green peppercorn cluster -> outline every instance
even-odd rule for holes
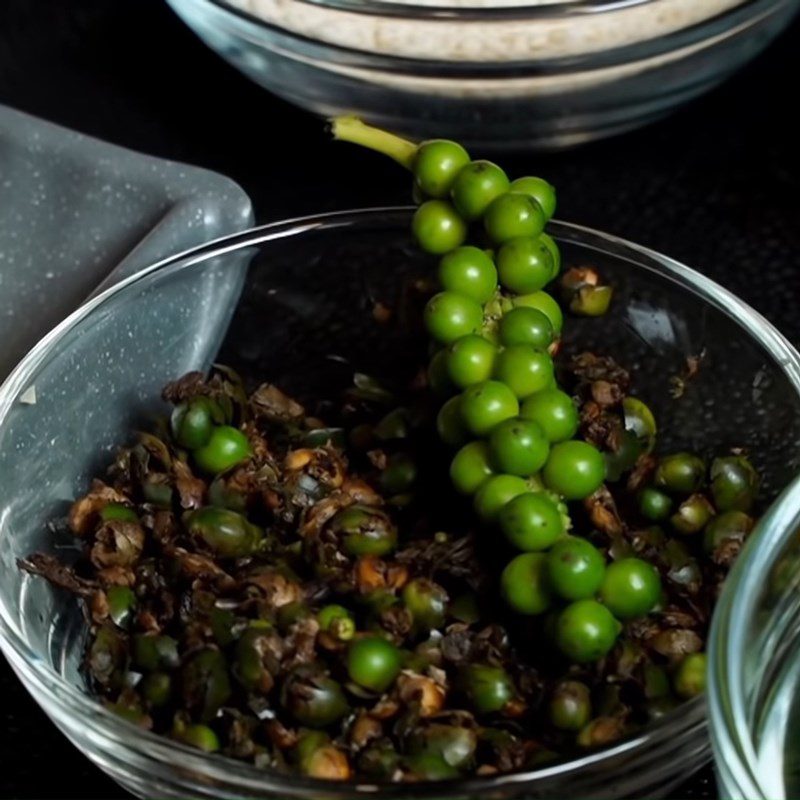
[[[437,416],[437,430],[443,442],[457,449],[450,470],[454,488],[471,498],[478,517],[488,526],[499,527],[513,548],[523,551],[507,564],[500,578],[501,593],[509,607],[520,614],[537,615],[550,611],[556,601],[562,604],[555,627],[557,644],[570,661],[594,661],[610,651],[625,619],[648,613],[660,599],[661,585],[657,569],[634,557],[606,566],[604,557],[587,539],[566,536],[570,525],[565,502],[586,499],[600,487],[606,476],[605,458],[593,445],[576,438],[580,421],[573,399],[558,386],[552,355],[561,333],[563,317],[559,304],[545,289],[560,273],[561,258],[557,243],[544,231],[556,208],[556,191],[544,178],[529,176],[511,181],[501,167],[487,160],[473,160],[458,142],[434,139],[415,145],[351,119],[334,121],[334,135],[391,155],[412,172],[417,208],[410,227],[421,250],[440,257],[437,274],[440,290],[428,301],[423,318],[435,348],[429,367],[429,385],[444,400]],[[604,294],[607,309],[610,291]]]

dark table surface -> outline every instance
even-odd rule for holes
[[[252,85],[203,46],[159,0],[0,0],[0,102],[137,150],[212,168],[236,179],[253,198],[259,222],[330,209],[407,202],[407,187],[387,161],[329,143],[319,122]],[[575,151],[542,156],[518,155],[503,160],[513,174],[542,173],[559,187],[560,216],[642,243],[696,267],[740,295],[800,344],[800,284],[800,168],[797,155],[800,132],[795,83],[800,71],[800,23],[796,23],[764,55],[724,86],[655,126]],[[120,798],[125,794],[72,749],[23,691],[5,664],[0,664],[0,794],[4,798]],[[676,797],[713,797],[710,771],[688,783]]]

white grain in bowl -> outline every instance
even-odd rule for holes
[[[231,5],[275,26],[324,43],[378,55],[447,62],[490,63],[549,60],[587,55],[660,38],[703,22],[743,4],[747,0],[652,0],[633,6],[609,7],[601,12],[582,14],[577,5],[575,13],[514,18],[491,14],[498,5],[484,0],[426,0],[404,3],[408,8],[408,15],[381,14],[378,10],[380,3],[374,3],[357,12],[302,0],[225,0]],[[453,6],[454,16],[414,15],[414,5]],[[459,18],[457,8],[474,7],[485,2],[485,14]],[[547,2],[533,3],[529,1],[518,7],[547,6]]]

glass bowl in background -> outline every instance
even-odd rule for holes
[[[721,797],[725,800],[791,800],[800,796],[800,478],[789,487],[760,522],[725,584],[712,629],[710,652],[710,679],[709,702],[711,730]]]
[[[417,137],[449,137],[479,148],[559,148],[610,135],[647,123],[717,84],[763,49],[794,15],[800,0],[409,0],[167,0],[204,41],[253,80],[285,99],[324,116],[353,113],[378,126]]]
[[[66,556],[75,544],[47,527],[112,459],[113,449],[167,408],[158,398],[161,386],[189,369],[206,369],[214,359],[233,366],[251,381],[269,380],[303,400],[337,397],[358,371],[384,378],[416,370],[426,354],[426,339],[379,325],[373,315],[376,300],[394,306],[409,278],[431,273],[431,260],[416,249],[408,236],[411,209],[375,209],[286,221],[223,239],[154,266],[89,301],[36,346],[0,389],[0,645],[23,684],[68,738],[101,768],[138,796],[169,798],[248,798],[352,800],[363,795],[395,800],[453,800],[570,797],[594,800],[663,796],[709,759],[704,700],[697,698],[615,745],[530,771],[430,785],[329,784],[275,774],[249,765],[203,754],[146,732],[115,716],[86,694],[80,667],[86,629],[76,601],[17,569],[16,560],[40,549]],[[748,447],[764,478],[765,502],[786,486],[800,465],[800,356],[765,319],[709,279],[667,258],[616,238],[564,223],[551,224],[567,264],[594,264],[616,288],[611,314],[598,319],[570,319],[564,343],[565,352],[587,349],[613,355],[633,372],[635,393],[651,406],[659,422],[662,448],[685,448],[709,454],[734,445]],[[673,377],[684,371],[686,358],[704,353],[700,370],[679,399],[672,398]]]

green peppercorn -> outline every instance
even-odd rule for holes
[[[438,275],[441,286],[446,291],[470,298],[483,305],[491,299],[497,289],[497,271],[491,258],[485,251],[473,246],[462,246],[444,255],[440,262]]]
[[[414,177],[415,185],[424,196],[435,198],[443,198],[447,197],[458,174],[471,161],[467,152],[459,143],[450,140],[434,139],[423,142],[419,145],[414,156],[412,170]]]
[[[448,374],[453,384],[462,389],[474,384],[480,383],[491,378],[497,352],[496,346],[480,335],[470,334],[455,341],[448,348],[447,364]]]
[[[512,299],[514,307],[528,307],[537,309],[546,315],[550,321],[557,338],[560,335],[563,324],[563,313],[557,302],[551,295],[542,290],[532,293],[518,296]]]
[[[257,551],[263,540],[264,535],[261,529],[247,520],[244,516],[231,510],[208,506],[189,513],[185,521],[188,531],[199,539],[219,556],[225,558],[239,558],[251,555]]]
[[[515,612],[527,615],[543,614],[551,605],[551,595],[547,579],[544,553],[524,553],[517,556],[508,563],[501,574],[500,586],[502,598]]]
[[[604,453],[606,480],[610,482],[615,482],[620,480],[624,474],[633,469],[643,451],[642,444],[634,432],[626,428],[617,439],[615,450]]]
[[[451,463],[450,470],[450,476],[456,490],[463,494],[474,494],[488,478],[494,474],[490,461],[489,446],[483,441],[474,441],[463,446],[456,454]]]
[[[220,750],[220,743],[216,734],[210,727],[200,724],[194,724],[186,727],[182,732],[180,736],[181,741],[189,745],[208,753],[216,752]]]
[[[448,352],[445,348],[436,352],[430,361],[427,374],[429,386],[433,392],[441,397],[449,397],[457,391],[457,387],[453,383],[449,376],[448,363]]]
[[[625,428],[635,434],[644,451],[648,453],[652,451],[656,443],[657,427],[654,415],[648,406],[642,401],[636,398],[628,396],[623,399],[623,405]]]
[[[483,310],[480,304],[470,297],[450,291],[444,291],[433,296],[427,303],[424,313],[424,320],[429,334],[437,341],[443,344],[449,344],[461,338],[478,330],[483,322]]]
[[[704,533],[703,545],[705,552],[711,555],[727,540],[738,542],[743,542],[754,526],[754,519],[742,511],[725,511],[710,521]]]
[[[451,604],[449,610],[449,616],[458,621],[468,624],[473,624],[478,622],[481,617],[477,595],[472,592],[467,592],[455,598]]]
[[[100,519],[104,522],[116,521],[133,522],[139,522],[138,517],[134,509],[128,506],[118,503],[110,503],[100,510]]]
[[[510,183],[504,171],[494,163],[484,160],[478,160],[472,162],[461,169],[452,185],[451,194],[453,203],[458,212],[465,220],[472,221],[479,219],[486,211],[493,200],[508,191]]]
[[[342,718],[349,710],[347,701],[340,685],[314,665],[302,665],[292,670],[284,681],[281,690],[281,704],[300,724],[315,728],[327,727]]]
[[[494,363],[494,378],[509,387],[517,398],[522,399],[548,388],[552,385],[554,377],[554,368],[551,356],[546,352],[535,349],[528,345],[511,345],[503,349],[497,356]]]
[[[417,468],[414,459],[407,453],[396,453],[390,456],[380,478],[382,489],[391,494],[396,494],[407,491],[414,485],[417,477]]]
[[[537,237],[519,237],[506,242],[499,248],[496,258],[498,278],[503,286],[510,291],[519,294],[525,294],[535,292],[543,288],[550,280],[553,270],[553,256],[548,246]]]
[[[466,429],[477,436],[485,436],[497,425],[507,419],[517,416],[519,411],[519,403],[511,389],[505,384],[495,380],[490,380],[469,387],[462,393],[460,401],[460,414]]]
[[[236,644],[233,672],[238,681],[248,690],[265,693],[269,692],[274,684],[273,673],[277,675],[280,665],[277,659],[271,655],[271,647],[273,636],[272,627],[268,622],[257,621],[261,624],[253,624],[242,633]]]
[[[548,348],[554,339],[554,332],[549,319],[544,313],[535,308],[519,307],[510,310],[504,314],[499,323],[499,336],[501,341],[505,346],[518,345],[527,345],[537,349],[544,350]]]
[[[394,409],[385,415],[374,427],[373,432],[376,438],[382,441],[390,441],[404,439],[408,437],[409,431],[409,411],[403,407]]]
[[[502,508],[513,498],[528,491],[529,487],[523,478],[516,476],[500,474],[488,478],[480,487],[474,497],[473,503],[475,510],[482,520],[489,522],[496,520]]]
[[[247,497],[240,491],[229,486],[224,476],[220,475],[211,483],[208,493],[208,497],[209,505],[230,510],[239,513],[245,512],[247,507]]]
[[[443,200],[434,199],[423,202],[417,209],[412,220],[412,232],[416,241],[423,251],[437,255],[442,255],[460,246],[465,240],[467,233],[466,223],[451,204]]]
[[[542,178],[531,176],[528,176],[516,179],[510,184],[510,191],[529,195],[539,204],[548,220],[552,218],[556,208],[556,190],[549,182]]]
[[[668,696],[670,692],[670,685],[666,670],[664,668],[654,664],[645,664],[643,668],[644,686],[645,697],[651,700]]]
[[[680,697],[686,699],[696,696],[704,692],[706,683],[707,660],[705,653],[691,653],[684,656],[677,668],[673,677],[673,687],[676,694]]]
[[[601,600],[617,619],[628,619],[646,614],[653,609],[660,599],[661,593],[661,583],[659,573],[653,565],[643,560],[631,557],[618,560],[608,565],[600,592]]]
[[[248,438],[239,430],[230,426],[216,426],[212,431],[209,439],[205,445],[193,451],[194,460],[200,469],[208,474],[215,475],[227,470],[249,458],[252,454]]]
[[[106,595],[108,603],[109,615],[114,623],[121,628],[128,628],[132,618],[136,603],[136,598],[132,590],[126,586],[112,586],[107,590]]]
[[[450,765],[439,755],[428,753],[421,753],[415,755],[409,756],[406,760],[408,767],[413,774],[419,778],[428,781],[438,781],[455,779],[460,775],[459,771],[454,767]]]
[[[353,638],[356,628],[355,621],[351,612],[347,609],[340,605],[335,604],[331,604],[324,607],[318,612],[317,617],[321,630],[329,633],[341,641],[347,641]]]
[[[613,290],[611,286],[593,286],[585,285],[578,289],[570,300],[569,309],[575,314],[580,316],[595,317],[602,316],[608,312],[613,295]]]
[[[578,732],[591,720],[592,708],[590,690],[584,683],[573,680],[566,680],[558,683],[554,689],[549,701],[548,712],[551,724],[560,730]]]
[[[562,495],[568,500],[582,499],[589,496],[599,488],[605,477],[605,463],[603,457],[598,450],[586,442],[573,440],[557,443],[552,446],[542,474],[545,483],[548,488]]]
[[[550,278],[551,282],[559,275],[561,268],[561,255],[558,247],[555,241],[546,232],[539,235],[539,240],[547,246],[551,253],[553,261],[553,271]]]
[[[576,663],[585,663],[598,660],[607,654],[612,648],[621,629],[621,625],[606,607],[594,600],[586,599],[571,603],[558,615],[555,634],[557,646],[566,657]]]
[[[671,492],[689,494],[698,491],[702,486],[706,470],[705,463],[698,456],[683,452],[663,457],[657,466],[654,478],[656,487],[665,489]]]
[[[520,409],[520,417],[531,420],[539,424],[548,440],[552,443],[562,442],[571,439],[578,430],[579,422],[579,417],[577,409],[571,397],[559,389],[552,388],[542,390],[527,398],[523,402]]]
[[[147,503],[163,508],[170,508],[172,504],[173,494],[173,488],[168,484],[159,482],[155,480],[146,479],[142,486],[142,493],[144,498]]]
[[[515,238],[522,237],[536,237],[543,232],[546,220],[545,214],[537,201],[525,194],[509,192],[496,197],[486,208],[483,218],[485,229],[491,240],[497,244],[501,244]]]
[[[468,433],[466,428],[462,411],[462,405],[463,395],[457,395],[444,402],[437,415],[436,425],[439,436],[443,442],[452,446],[457,446],[463,443],[467,438]]]
[[[180,661],[177,641],[171,637],[162,635],[158,636],[141,634],[134,634],[132,642],[133,662],[136,667],[145,671],[167,670],[177,667]]]
[[[460,689],[467,697],[471,705],[478,714],[485,714],[502,711],[515,696],[516,692],[513,681],[506,671],[500,667],[474,663],[460,667],[457,684]]]
[[[444,624],[449,597],[444,588],[431,580],[426,578],[414,578],[404,587],[402,595],[404,603],[411,613],[416,631],[426,631],[440,628]]]
[[[351,556],[375,555],[382,556],[394,550],[397,542],[397,530],[387,515],[379,509],[362,505],[352,505],[338,512],[329,524],[332,531],[342,536],[342,548]]]
[[[670,519],[672,525],[675,530],[683,534],[692,534],[701,531],[708,523],[714,515],[714,508],[704,495],[695,493],[682,503]]]
[[[549,443],[541,427],[535,422],[519,418],[513,418],[502,422],[493,428],[489,436],[489,449],[493,466],[500,472],[524,477],[533,475],[539,471],[547,460],[549,449]]]
[[[715,505],[719,512],[733,510],[749,512],[755,500],[759,484],[759,475],[745,456],[730,456],[715,459],[712,463],[710,471],[711,489]]]
[[[379,693],[385,692],[394,682],[402,667],[402,659],[401,654],[397,647],[387,640],[379,637],[366,637],[354,641],[350,644],[347,655],[347,668],[351,680],[363,687]]]
[[[142,697],[150,708],[160,708],[166,705],[170,700],[172,689],[172,681],[169,674],[162,672],[153,672],[144,676],[141,682],[140,688]]]
[[[602,585],[606,569],[604,556],[588,540],[578,537],[569,537],[558,540],[552,547],[546,557],[546,568],[550,586],[561,597],[568,600],[580,600],[594,596]]]
[[[181,672],[181,687],[184,705],[188,711],[198,713],[203,720],[210,720],[215,716],[220,707],[226,703],[231,694],[231,688],[226,659],[218,649],[205,648],[196,652],[184,665]]]
[[[463,768],[468,766],[472,759],[477,746],[477,736],[474,729],[455,725],[442,724],[434,722],[423,727],[419,726],[412,732],[408,742],[409,749],[412,755],[425,753],[440,756],[450,767]]]
[[[503,506],[498,517],[501,529],[511,544],[521,550],[531,552],[547,550],[564,534],[565,526],[561,513],[556,504],[549,496],[542,492],[525,492],[514,497]]]
[[[195,450],[206,445],[210,440],[215,424],[223,422],[224,418],[220,410],[209,397],[200,396],[191,399],[175,407],[172,413],[170,421],[172,434],[178,446],[191,450]]]
[[[638,496],[638,501],[639,509],[643,516],[650,520],[655,522],[662,521],[669,517],[672,507],[672,499],[666,494],[652,487],[647,487],[640,492]]]

